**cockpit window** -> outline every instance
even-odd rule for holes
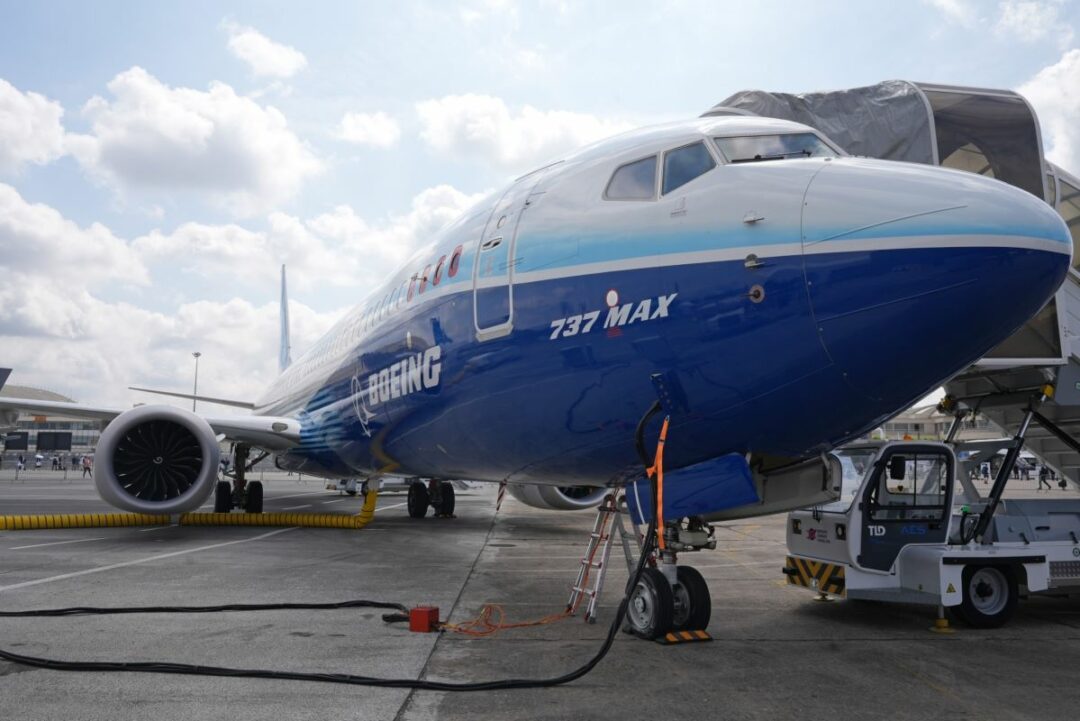
[[[664,158],[664,176],[662,193],[666,194],[697,178],[715,167],[716,163],[703,142],[701,141],[667,152]]]
[[[655,180],[657,164],[656,155],[620,166],[614,173],[606,189],[605,198],[613,200],[652,200],[655,195]]]
[[[731,163],[742,163],[812,157],[837,157],[837,153],[813,133],[795,133],[789,134],[714,138],[721,151]]]

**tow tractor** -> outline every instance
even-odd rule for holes
[[[940,628],[945,608],[968,625],[979,628],[999,627],[1011,619],[1021,595],[1040,593],[1064,594],[1080,591],[1080,500],[1001,499],[1033,418],[1045,421],[1036,409],[1054,390],[1046,386],[1031,397],[1015,438],[1000,441],[965,443],[952,442],[965,414],[947,399],[944,406],[956,416],[945,442],[902,441],[854,444],[836,451],[843,469],[840,499],[831,503],[789,513],[786,530],[788,554],[783,571],[789,583],[816,591],[821,599],[833,597],[938,606]],[[1003,449],[1007,451],[987,497],[982,497],[969,472]]]

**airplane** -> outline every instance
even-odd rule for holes
[[[671,419],[664,460],[673,489],[680,469],[711,468],[720,492],[713,506],[733,517],[763,512],[760,504],[723,498],[725,473],[759,480],[771,470],[819,463],[813,485],[797,474],[769,511],[806,505],[821,497],[820,465],[828,452],[874,428],[978,360],[1040,310],[1062,282],[1071,263],[1072,243],[1063,219],[1040,198],[993,179],[932,166],[850,157],[826,136],[805,124],[752,116],[717,116],[652,126],[595,143],[512,181],[443,229],[291,365],[283,332],[282,373],[254,402],[215,400],[251,410],[251,415],[203,415],[163,404],[121,409],[3,398],[0,409],[79,415],[108,422],[97,448],[95,482],[102,498],[121,509],[175,514],[197,508],[216,490],[216,509],[261,510],[261,487],[242,479],[251,450],[274,455],[277,467],[334,479],[391,476],[433,480],[410,485],[410,515],[423,515],[453,478],[506,483],[525,503],[548,508],[589,507],[612,488],[643,477],[634,428],[659,397]],[[238,479],[223,490],[216,477],[220,439],[234,443]],[[671,563],[664,568],[673,588],[685,579]],[[680,519],[667,519],[665,529],[678,537]],[[655,444],[659,428],[652,422],[644,436]]]

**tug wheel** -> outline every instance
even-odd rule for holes
[[[705,630],[711,618],[711,596],[706,581],[697,569],[689,566],[677,566],[677,584],[673,589],[674,610],[672,630]]]
[[[409,486],[407,502],[407,507],[410,518],[422,518],[426,515],[430,501],[430,497],[427,489],[424,483],[420,481],[413,481]]]
[[[232,500],[231,485],[225,481],[218,481],[215,487],[215,492],[214,513],[226,513],[230,512],[232,505]]]
[[[1006,624],[1015,611],[1018,601],[1018,586],[1015,574],[1012,569],[1006,566],[968,566],[963,570],[962,581],[963,600],[957,611],[962,621],[975,628],[996,628]]]
[[[645,568],[642,573],[639,581],[631,595],[626,614],[627,625],[630,632],[642,638],[651,640],[659,638],[671,630],[674,613],[674,601],[671,585],[660,570],[653,568]]]
[[[257,481],[247,483],[246,492],[244,505],[245,511],[249,513],[262,513],[263,509],[263,486],[261,482]]]

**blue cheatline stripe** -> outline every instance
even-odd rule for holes
[[[629,230],[618,232],[567,235],[523,233],[517,243],[514,273],[518,274],[599,263],[623,261],[644,257],[659,257],[676,254],[743,249],[750,253],[756,248],[802,243],[799,228],[761,228],[750,234],[741,229],[723,229],[684,231],[677,233]],[[999,237],[1008,236],[1046,240],[1066,248],[1070,245],[1070,240],[1048,228],[1011,226],[983,226],[971,223],[897,227],[893,224],[847,232],[843,228],[819,229],[807,233],[808,242],[831,242],[831,237],[847,242],[859,240],[910,238],[925,236],[976,236]]]

